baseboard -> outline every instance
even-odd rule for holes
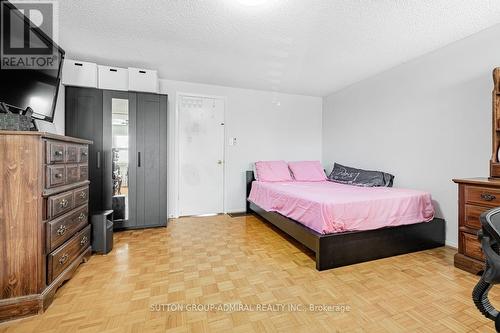
[[[456,250],[458,249],[458,244],[454,242],[446,241],[445,242],[445,246],[451,248],[452,248]]]
[[[240,211],[236,212],[229,212],[226,214],[233,218],[247,216],[252,214],[250,214],[245,211]]]
[[[137,230],[143,229],[162,228],[167,227],[168,223],[167,221],[165,224],[157,225],[159,224],[147,225],[136,226],[120,227],[114,228],[113,231],[118,231]]]

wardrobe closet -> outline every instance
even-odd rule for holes
[[[167,220],[167,96],[158,94],[108,90],[67,86],[65,90],[65,127],[66,135],[91,140],[95,143],[89,147],[89,175],[91,182],[89,204],[90,213],[111,209],[114,211],[114,229],[166,226]]]

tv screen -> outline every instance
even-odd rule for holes
[[[56,62],[49,66],[33,66],[33,68],[25,68],[21,69],[14,66],[7,68],[3,65],[3,59],[0,67],[1,77],[0,101],[19,109],[33,108],[33,117],[52,122],[60,83],[60,77],[62,65],[64,57],[64,51],[59,47],[43,32],[39,29],[31,29],[30,47],[51,47],[56,55]],[[10,45],[23,45],[24,41],[24,34],[26,26],[30,24],[28,19],[10,3],[2,1],[1,5],[16,10],[10,13],[10,34],[9,32]],[[17,56],[22,60],[22,56]],[[5,42],[5,36],[2,37]]]

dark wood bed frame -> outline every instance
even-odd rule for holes
[[[364,231],[359,231],[330,234],[321,234],[295,221],[275,212],[268,212],[251,202],[247,200],[247,213],[254,213],[270,223],[314,252],[316,260],[316,269],[320,271],[367,261],[444,246],[445,242],[445,221],[440,218],[435,218],[429,222]],[[254,179],[253,171],[246,171],[247,199]]]

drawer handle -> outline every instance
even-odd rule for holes
[[[85,192],[81,192],[79,196],[80,196],[81,199],[85,199],[86,197],[86,193]]]
[[[88,242],[88,238],[89,237],[85,236],[81,239],[80,245],[83,246],[87,244]]]
[[[61,179],[63,177],[62,173],[57,173],[53,176],[55,176],[55,178]]]
[[[481,194],[480,198],[486,201],[492,201],[496,199],[496,196],[491,194]]]
[[[84,220],[86,216],[85,215],[84,213],[80,213],[79,217],[78,218],[78,219],[80,222]]]
[[[59,203],[60,208],[65,208],[67,207],[69,203],[68,200],[64,199]]]
[[[88,156],[88,152],[86,151],[85,151],[80,154],[83,156]]]
[[[61,225],[57,230],[57,234],[60,236],[64,235],[67,230],[67,227],[65,225]]]
[[[69,256],[66,252],[59,260],[59,264],[62,265],[64,265],[67,261],[69,258]]]
[[[58,150],[54,152],[55,156],[62,156],[63,155],[63,151]]]

